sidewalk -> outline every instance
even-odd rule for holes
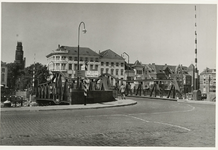
[[[10,111],[43,111],[60,110],[67,110],[90,109],[106,108],[111,107],[119,107],[124,106],[133,105],[137,104],[137,102],[129,99],[121,100],[122,99],[117,99],[117,101],[107,102],[91,104],[83,105],[84,104],[70,105],[62,105],[44,106],[26,107],[10,107],[6,108],[6,107],[1,108],[1,112]]]
[[[216,105],[216,102],[208,101],[199,100],[195,100],[181,99],[174,99],[176,98],[172,99],[174,98],[159,97],[158,96],[156,97],[142,96],[132,95],[134,96],[127,96],[130,97],[134,97],[141,98],[139,97],[143,98],[156,99],[163,100],[174,101],[181,102],[192,103],[203,104],[207,104]]]
[[[182,99],[178,99],[177,102],[181,102],[192,103],[203,104],[207,104],[216,105],[216,102],[208,101],[198,100],[194,100]]]

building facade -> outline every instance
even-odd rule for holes
[[[144,73],[145,79],[161,79],[159,80],[174,79],[174,78],[176,79],[181,92],[183,93],[187,93],[191,92],[192,80],[192,78],[190,74],[189,76],[188,69],[188,68],[184,66],[180,65],[175,66],[171,65],[166,65],[168,64],[162,65],[157,65],[154,63],[150,64],[146,64],[145,66]],[[162,83],[164,83],[168,84],[168,81],[162,81]]]
[[[211,92],[216,92],[216,69],[211,69],[207,68],[202,72],[200,74],[200,89],[203,94],[207,94]]]
[[[101,62],[100,69],[100,74],[107,73],[112,75],[117,78],[121,79],[125,79],[125,62],[124,58],[119,55],[113,51],[109,49],[104,51],[103,51],[99,53],[100,61]],[[115,85],[115,80],[112,79],[112,84]]]
[[[7,87],[7,83],[8,69],[6,63],[1,61],[1,87]]]
[[[97,53],[89,48],[84,47],[80,47],[79,56],[79,69],[83,71],[86,61],[88,65],[86,73],[86,76],[90,78],[98,78],[101,74],[106,73],[110,74],[117,78],[122,79],[124,79],[125,65],[124,67],[125,61],[121,56],[120,56],[111,50],[107,50]],[[76,78],[77,64],[78,58],[78,47],[61,46],[59,45],[57,49],[51,53],[46,56],[47,57],[48,67],[49,71],[60,71],[64,73],[70,78]],[[115,84],[115,79],[113,82],[114,86]]]
[[[47,57],[48,67],[49,71],[60,71],[64,73],[70,78],[76,78],[76,73],[78,62],[78,58],[79,60],[79,68],[80,70],[83,68],[81,67],[85,65],[85,62],[88,62],[88,71],[93,73],[94,72],[99,72],[100,70],[99,65],[100,67],[99,54],[95,52],[89,48],[84,47],[80,47],[79,54],[79,59],[78,56],[78,47],[61,46],[59,45],[57,49],[51,53],[46,56]]]

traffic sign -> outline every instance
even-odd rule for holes
[[[85,70],[76,70],[75,74],[77,78],[78,77],[85,77]]]

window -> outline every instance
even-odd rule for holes
[[[121,67],[123,67],[123,65],[125,64],[121,63]]]
[[[103,74],[104,70],[104,68],[101,68],[101,74]]]
[[[60,64],[58,62],[56,65],[56,70],[60,70]]]
[[[88,57],[85,57],[85,61],[88,62]]]
[[[109,66],[109,62],[106,62],[106,66]]]
[[[106,73],[108,73],[109,69],[110,68],[106,68]]]
[[[98,65],[95,65],[95,70],[98,71]]]
[[[119,69],[116,69],[116,75],[118,75]]]
[[[53,60],[55,60],[55,56],[53,56]]]
[[[114,73],[114,69],[111,69],[111,75],[115,74]]]
[[[56,56],[56,60],[60,60],[60,56]]]
[[[70,61],[72,61],[72,57],[70,55],[69,60]]]
[[[101,62],[101,66],[104,66],[104,62]]]
[[[66,68],[66,64],[61,64],[61,70],[65,70]]]
[[[83,61],[83,57],[80,57],[80,61]]]
[[[142,70],[137,70],[137,74],[142,74]]]
[[[77,61],[77,57],[74,57],[74,61]]]
[[[95,58],[95,62],[98,62],[99,61],[98,58]]]
[[[69,64],[69,70],[72,70],[72,64]]]
[[[113,67],[114,66],[114,62],[111,62],[111,66]]]
[[[90,62],[93,62],[93,58],[90,58]]]
[[[92,71],[94,69],[92,63],[90,66],[90,70]]]
[[[77,64],[74,64],[74,70],[77,70]]]
[[[116,64],[117,68],[119,65],[118,61]]]
[[[2,72],[5,72],[5,68],[2,68]]]
[[[1,78],[2,82],[5,82],[5,74],[2,74],[2,80]]]
[[[61,58],[62,60],[66,60],[66,56],[62,56]]]
[[[121,75],[123,75],[123,69],[121,69]]]

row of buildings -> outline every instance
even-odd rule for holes
[[[79,58],[78,57],[78,47],[62,46],[58,45],[58,48],[46,56],[48,64],[48,69],[51,71],[61,71],[66,73],[69,78],[76,78],[77,67],[78,63],[78,58],[79,60],[79,65],[80,71],[87,61],[88,63],[87,76],[91,78],[96,78],[102,74],[107,73],[113,75],[115,78],[129,80],[135,80],[156,79],[160,79],[160,80],[177,78],[179,85],[182,85],[182,89],[185,93],[192,92],[194,87],[193,88],[194,82],[194,73],[195,68],[193,64],[187,67],[180,64],[176,65],[168,65],[166,64],[162,65],[158,65],[154,63],[150,64],[143,64],[138,60],[131,64],[128,64],[122,56],[109,49],[107,50],[96,52],[86,47],[80,47],[80,53]],[[208,69],[208,68],[198,75],[198,80],[197,89],[201,89],[202,93],[206,93],[210,91],[214,92],[216,88],[216,69]],[[112,80],[113,84],[115,84],[115,80]]]
[[[90,78],[98,78],[101,74],[106,73],[113,75],[115,78],[129,80],[162,79],[160,80],[168,79],[177,78],[177,80],[182,87],[185,93],[191,92],[193,91],[194,73],[195,66],[192,64],[188,67],[180,65],[168,65],[166,64],[162,65],[158,65],[154,63],[150,64],[143,64],[138,60],[133,63],[128,64],[122,56],[109,49],[107,50],[96,52],[89,48],[85,47],[81,47],[79,53],[79,59],[78,56],[78,47],[62,46],[58,45],[57,49],[53,51],[47,55],[47,64],[49,71],[59,71],[63,72],[70,78],[76,78],[77,72],[78,59],[80,71],[87,61],[88,63],[88,67],[86,72],[86,76]],[[197,89],[200,89],[202,93],[215,92],[216,88],[216,69],[211,69],[207,68],[199,74],[198,79],[198,85]],[[15,63],[19,63],[25,67],[25,59],[23,56],[23,47],[21,42],[18,41],[15,54]],[[2,62],[1,65],[1,86],[7,86],[7,67],[6,63]],[[115,80],[112,80],[113,84],[115,84]]]

